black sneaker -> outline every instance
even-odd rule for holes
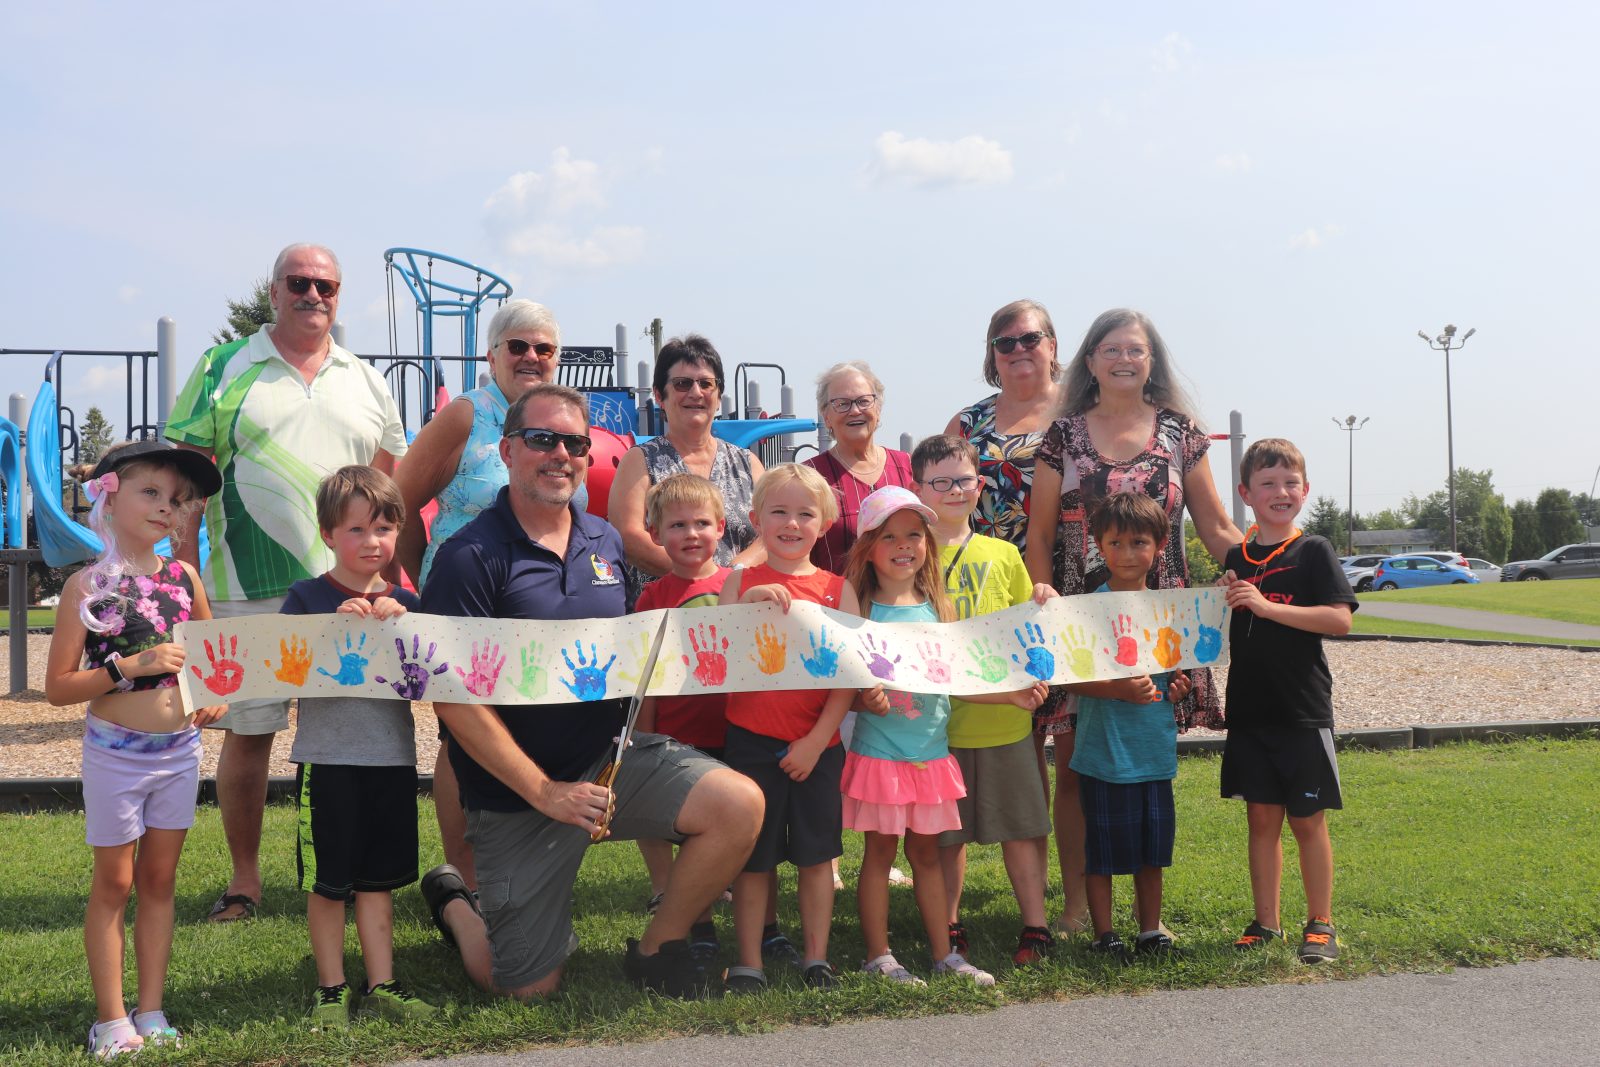
[[[1339,954],[1338,943],[1335,928],[1326,918],[1316,917],[1306,923],[1298,950],[1298,957],[1301,962],[1313,965],[1337,959]]]
[[[1134,950],[1136,956],[1148,956],[1163,957],[1170,956],[1174,950],[1172,938],[1166,934],[1158,931],[1147,936],[1141,936],[1136,939]]]
[[[1107,932],[1094,941],[1089,947],[1092,953],[1106,957],[1112,962],[1123,965],[1131,963],[1131,956],[1125,942],[1114,932]]]
[[[734,965],[723,972],[724,986],[727,993],[737,995],[752,995],[766,992],[767,985],[764,973],[754,968]]]
[[[813,963],[805,968],[803,974],[803,979],[806,985],[811,988],[826,991],[836,989],[840,982],[831,964],[823,961]]]
[[[705,966],[691,955],[687,940],[680,939],[662,943],[657,953],[649,956],[640,954],[638,940],[629,938],[623,963],[624,974],[638,987],[667,996],[688,999],[702,999],[711,994],[711,982]]]
[[[766,964],[799,967],[802,961],[798,950],[786,935],[780,932],[764,939],[761,946],[762,957]]]
[[[421,879],[420,892],[429,910],[435,925],[448,945],[456,947],[456,940],[443,919],[443,911],[450,901],[458,898],[464,900],[481,919],[481,913],[475,894],[466,885],[458,869],[451,864],[442,864],[426,872]]]
[[[1283,936],[1282,931],[1272,929],[1265,926],[1258,921],[1252,920],[1241,935],[1233,944],[1234,949],[1242,951],[1265,948],[1274,940],[1281,940]]]
[[[702,963],[708,965],[715,960],[720,952],[720,942],[717,935],[714,923],[695,923],[691,928],[688,944],[690,955]]]

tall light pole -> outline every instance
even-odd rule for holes
[[[1364,427],[1371,417],[1361,417],[1358,424],[1357,417],[1352,414],[1341,420],[1334,416],[1332,420],[1340,429],[1347,432],[1349,443],[1349,458],[1348,462],[1349,478],[1349,502],[1347,512],[1348,533],[1347,550],[1350,555],[1354,555],[1353,538],[1354,513],[1353,508],[1353,443],[1354,433]]]
[[[1453,459],[1453,423],[1450,370],[1450,351],[1464,347],[1468,339],[1475,334],[1475,328],[1471,328],[1457,340],[1455,325],[1446,325],[1442,333],[1436,338],[1430,338],[1424,331],[1418,330],[1418,336],[1433,349],[1445,352],[1447,407],[1447,454],[1449,466],[1448,478],[1450,549],[1458,552],[1457,537],[1457,520],[1455,490],[1455,467]]]

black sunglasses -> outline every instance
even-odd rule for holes
[[[573,457],[582,457],[588,454],[592,446],[591,438],[584,435],[563,433],[543,428],[525,428],[506,432],[505,437],[519,437],[530,450],[541,452],[553,452],[558,445],[564,446],[568,454]]]
[[[298,296],[304,296],[314,284],[319,294],[324,299],[331,298],[337,294],[342,284],[338,280],[316,279],[298,275],[285,275],[284,280],[287,288],[291,294]]]
[[[528,341],[516,338],[507,338],[500,343],[515,357],[520,358],[526,355],[531,348],[539,358],[549,358],[559,351],[558,346],[547,342],[532,344]]]
[[[1036,348],[1048,335],[1041,331],[1032,331],[1018,336],[1003,335],[992,338],[991,343],[995,350],[1002,354],[1011,354],[1019,345],[1026,351],[1030,351]]]
[[[667,379],[670,385],[677,393],[688,393],[696,384],[702,391],[707,393],[718,390],[720,386],[716,379],[699,377],[679,376]]]

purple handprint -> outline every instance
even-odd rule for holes
[[[467,690],[473,695],[487,698],[493,692],[506,658],[501,652],[500,646],[486,639],[480,652],[479,644],[474,641],[471,647],[470,672],[463,671],[458,665],[455,669]]]
[[[388,680],[381,676],[375,676],[378,683],[390,685],[403,700],[421,700],[426,692],[430,677],[442,674],[449,670],[449,663],[441,663],[430,671],[428,667],[436,650],[436,643],[431,642],[425,653],[419,654],[420,644],[420,635],[414,634],[411,654],[408,658],[402,637],[395,637],[395,643],[400,661],[401,677],[395,680]]]
[[[882,680],[893,680],[895,676],[895,665],[901,661],[902,657],[896,654],[892,660],[886,658],[891,651],[886,640],[880,643],[870,634],[860,638],[861,649],[858,653],[873,675]]]
[[[928,681],[937,684],[945,684],[951,682],[951,671],[950,664],[940,644],[936,642],[918,644],[917,651],[924,661],[921,672]]]

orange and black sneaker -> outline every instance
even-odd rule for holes
[[[1233,944],[1233,948],[1240,951],[1264,948],[1268,946],[1272,940],[1283,938],[1282,930],[1275,930],[1267,927],[1256,920],[1252,920],[1241,935]]]
[[[1025,926],[1021,931],[1018,944],[1013,956],[1014,966],[1021,967],[1042,961],[1049,956],[1055,942],[1047,928]]]
[[[958,920],[948,923],[948,933],[951,950],[965,958],[969,953],[969,938],[963,923]]]
[[[1304,926],[1302,938],[1298,951],[1298,957],[1301,962],[1314,965],[1322,962],[1337,960],[1339,951],[1335,928],[1326,917],[1314,917]]]

